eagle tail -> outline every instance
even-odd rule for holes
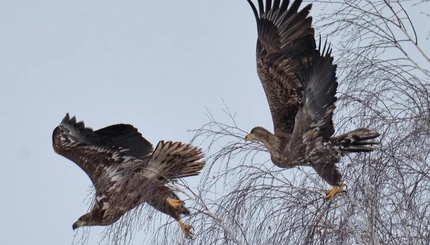
[[[203,159],[203,154],[200,148],[192,146],[192,145],[179,142],[164,141],[160,141],[157,146],[149,162],[148,170],[157,174],[159,177],[164,178],[171,180],[185,177],[198,175],[200,171],[204,166],[205,162]]]
[[[341,146],[342,150],[348,152],[369,152],[374,150],[374,146],[380,142],[372,140],[380,136],[380,134],[372,130],[365,128],[359,128],[345,134],[333,137],[332,136],[332,141],[337,145]]]

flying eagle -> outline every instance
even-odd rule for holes
[[[81,216],[73,225],[73,229],[83,226],[102,226],[111,225],[127,212],[145,202],[160,211],[174,218],[179,224],[187,239],[192,237],[191,226],[182,222],[179,214],[190,214],[182,202],[165,183],[183,177],[198,175],[205,163],[201,149],[182,142],[160,141],[154,150],[152,144],[143,137],[136,128],[128,124],[116,124],[94,131],[90,128],[85,127],[84,122],[76,122],[75,116],[71,120],[67,113],[60,125],[54,129],[52,138],[54,151],[74,162],[89,176],[96,190],[96,201],[92,211]]]
[[[339,136],[333,136],[334,130],[332,118],[336,100],[336,91],[338,84],[336,80],[336,66],[331,55],[331,49],[325,45],[321,50],[321,42],[316,49],[312,19],[308,15],[311,8],[311,3],[298,12],[302,0],[295,0],[288,9],[289,1],[285,0],[266,1],[265,6],[262,0],[258,1],[258,10],[251,0],[247,0],[253,10],[257,23],[258,34],[257,47],[257,71],[267,97],[272,116],[274,127],[274,134],[262,127],[254,127],[244,140],[253,140],[261,142],[271,154],[272,163],[282,168],[290,168],[296,166],[312,166],[319,175],[333,187],[325,195],[325,200],[333,197],[338,193],[343,192],[341,179],[341,175],[337,169],[336,164],[346,152],[368,152],[373,150],[372,145],[377,144],[373,139],[379,136],[378,133],[366,128],[360,128]]]

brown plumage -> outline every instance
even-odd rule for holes
[[[336,67],[331,56],[331,49],[325,46],[321,51],[321,42],[318,49],[315,48],[314,34],[311,25],[311,17],[307,17],[311,4],[298,11],[301,1],[295,0],[288,9],[289,1],[275,0],[272,6],[272,0],[267,0],[264,8],[263,0],[259,0],[259,15],[251,0],[248,0],[257,19],[258,34],[257,49],[257,67],[259,76],[265,90],[271,111],[274,125],[274,134],[261,127],[256,127],[246,136],[246,140],[257,140],[264,144],[270,153],[274,164],[283,168],[290,168],[296,166],[312,166],[323,179],[334,187],[327,193],[326,198],[330,198],[342,191],[341,175],[337,169],[335,164],[340,161],[341,156],[348,152],[367,152],[373,150],[372,145],[378,142],[370,141],[380,135],[369,129],[361,128],[342,135],[333,137],[334,129],[332,118],[336,100],[335,94],[338,84],[336,80]],[[268,62],[273,57],[283,57],[275,62]]]
[[[96,201],[92,211],[81,216],[73,225],[73,229],[83,226],[111,225],[128,211],[146,202],[156,209],[172,217],[178,221],[186,237],[192,238],[191,226],[184,224],[180,218],[180,214],[189,214],[182,201],[164,184],[175,179],[199,174],[205,163],[201,149],[180,142],[160,141],[154,151],[152,144],[145,139],[132,125],[124,124],[113,125],[94,131],[90,128],[86,128],[83,122],[76,122],[75,116],[71,120],[68,113],[59,126],[53,130],[53,147],[55,152],[73,161],[89,176],[96,190]]]
[[[287,137],[292,133],[295,122],[295,118],[303,92],[302,86],[295,74],[304,72],[304,68],[303,63],[307,63],[307,58],[311,56],[315,49],[314,30],[311,25],[313,19],[308,16],[311,6],[307,6],[300,11],[298,11],[301,1],[296,1],[288,8],[289,1],[274,1],[273,6],[269,0],[264,7],[263,1],[259,0],[259,13],[251,0],[248,1],[253,10],[256,19],[258,36],[256,48],[257,64],[257,71],[265,92],[271,112],[275,131],[274,133],[279,137]]]

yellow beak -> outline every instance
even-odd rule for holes
[[[247,136],[246,134],[245,141],[249,141],[256,140],[256,136],[253,134],[248,134]]]

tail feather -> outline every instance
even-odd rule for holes
[[[372,140],[380,136],[380,134],[372,130],[365,128],[359,128],[345,134],[333,137],[331,139],[334,144],[341,146],[343,151],[352,152],[369,152],[376,149],[372,146],[378,144],[380,142]]]
[[[180,142],[160,141],[157,146],[150,160],[147,169],[147,177],[151,178],[155,177],[167,179],[171,180],[179,178],[198,175],[201,169],[204,167],[205,163],[201,149],[188,144],[185,144]]]

